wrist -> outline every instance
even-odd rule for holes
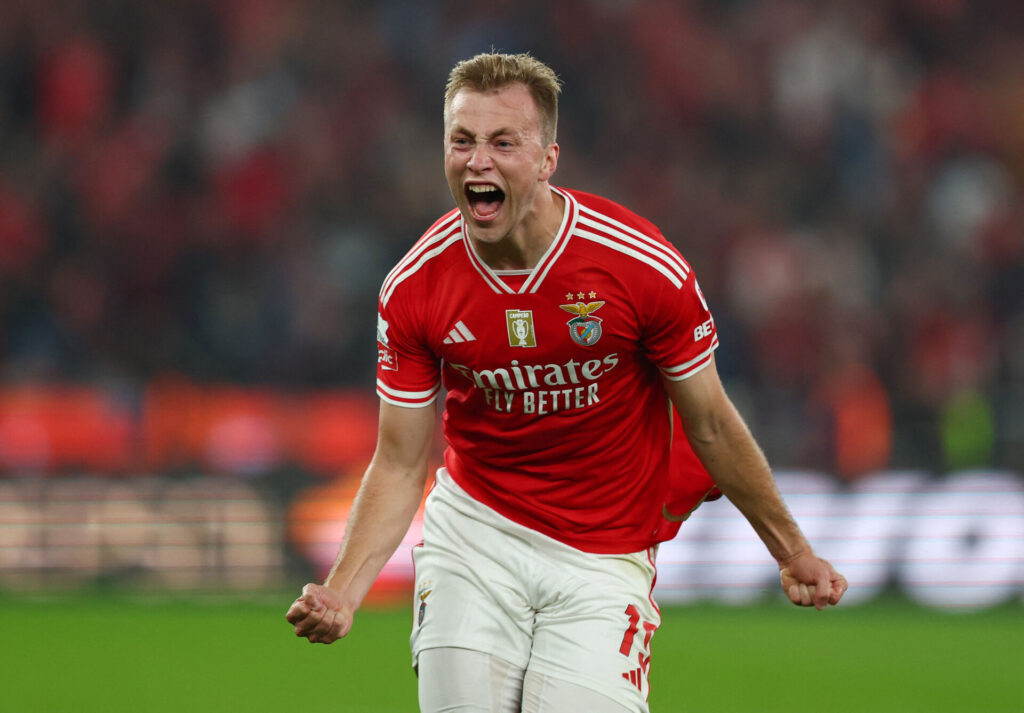
[[[330,592],[336,599],[336,601],[340,608],[350,613],[354,613],[360,606],[363,597],[359,596],[352,592],[351,588],[340,581],[329,576],[321,585]]]
[[[813,556],[813,552],[809,546],[790,552],[785,553],[775,558],[780,570],[784,569],[790,566],[798,560],[808,555]]]

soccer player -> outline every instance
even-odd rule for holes
[[[330,643],[348,634],[356,611],[380,570],[402,539],[423,497],[438,394],[445,386],[444,430],[448,447],[425,506],[423,541],[413,552],[416,567],[412,648],[423,711],[646,712],[652,637],[661,620],[652,596],[657,545],[675,534],[681,521],[717,486],[744,514],[779,565],[782,588],[794,604],[819,608],[838,603],[848,585],[829,563],[816,556],[776,491],[769,466],[720,384],[715,365],[716,329],[692,268],[652,224],[610,200],[550,184],[560,156],[556,133],[559,81],[550,68],[530,56],[490,53],[456,64],[449,77],[444,102],[444,167],[457,207],[437,221],[385,278],[379,297],[378,350],[379,437],[375,455],[364,476],[335,565],[323,585],[308,583],[286,614],[296,633],[315,643]]]

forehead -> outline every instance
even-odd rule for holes
[[[525,85],[517,83],[482,91],[467,88],[460,89],[453,97],[445,113],[446,128],[457,127],[477,133],[484,133],[501,128],[530,132],[534,131],[539,133],[541,126],[540,112],[532,95]]]

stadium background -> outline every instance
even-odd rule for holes
[[[703,509],[661,556],[666,625],[655,640],[654,710],[784,710],[815,699],[837,710],[1024,711],[1024,205],[1024,10],[1018,2],[743,0],[506,2],[236,0],[163,2],[6,0],[0,10],[0,630],[4,638],[0,711],[179,710],[412,710],[415,688],[406,655],[408,562],[398,553],[351,641],[323,650],[292,640],[282,614],[295,590],[332,560],[348,503],[375,440],[373,336],[376,291],[387,269],[451,202],[441,172],[441,91],[451,64],[482,50],[531,51],[563,77],[558,183],[608,195],[654,220],[694,264],[723,336],[718,358],[724,381],[776,468],[792,506],[821,548],[852,576],[851,606],[821,616],[784,608],[771,586],[771,564],[725,502]]]

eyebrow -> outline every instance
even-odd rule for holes
[[[521,136],[521,131],[506,127],[502,127],[488,134],[484,134],[483,138],[488,139],[492,139],[498,136],[506,135],[510,135],[518,137]],[[477,136],[473,132],[459,125],[456,125],[451,128],[450,134],[461,133],[471,136]]]

